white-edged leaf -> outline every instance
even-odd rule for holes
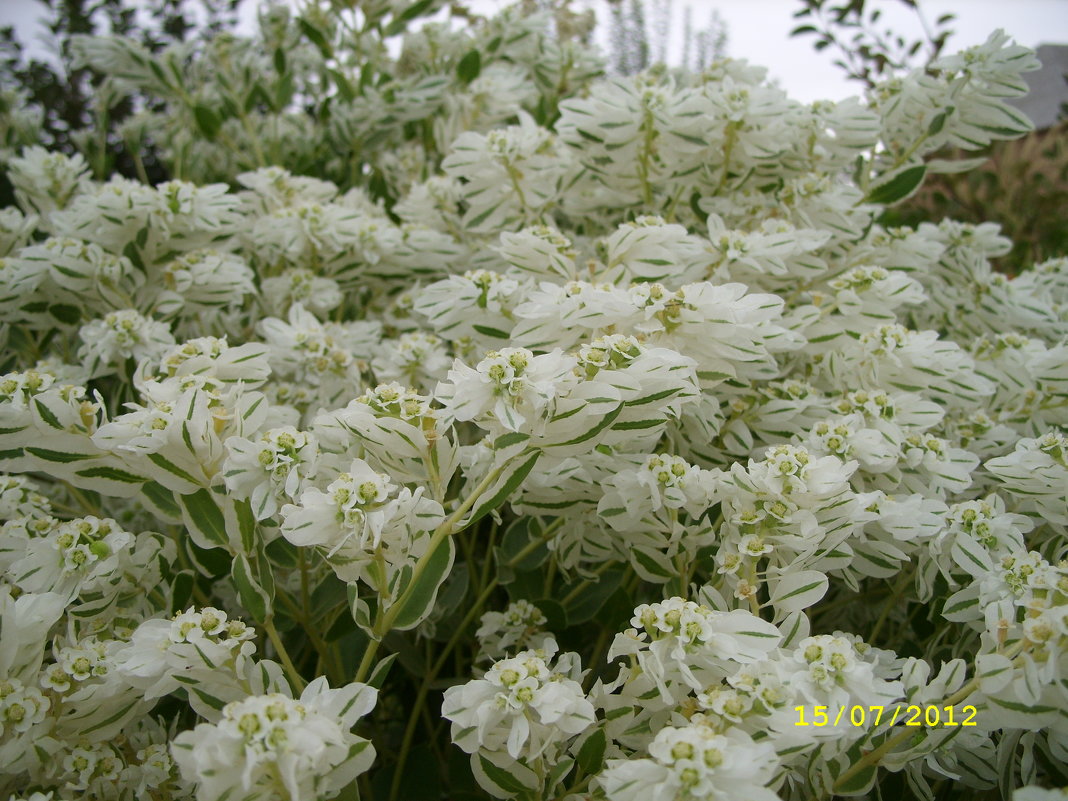
[[[772,585],[770,602],[775,607],[776,619],[782,619],[788,614],[806,609],[817,603],[826,594],[829,584],[828,576],[818,571],[812,570],[805,570],[787,574]]]

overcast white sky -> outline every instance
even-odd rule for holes
[[[812,48],[812,37],[789,38],[789,32],[797,23],[791,16],[802,5],[796,0],[672,0],[676,27],[681,28],[684,6],[690,5],[695,26],[704,27],[715,9],[728,26],[727,54],[768,67],[770,77],[778,80],[792,97],[804,101],[825,98],[838,99],[858,92],[858,87],[845,80],[841,70],[833,65],[830,49],[818,54]],[[1003,28],[1021,44],[1033,47],[1043,44],[1068,43],[1068,0],[919,0],[924,14],[931,22],[943,13],[954,13],[958,16],[952,27],[956,32],[946,49],[953,50],[981,42],[996,28]],[[36,0],[0,0],[0,24],[16,23],[24,41],[35,34],[34,20],[40,16],[42,7]],[[919,35],[920,27],[914,15],[898,0],[869,0],[869,7],[884,8],[884,22],[893,29],[914,38]],[[509,0],[468,0],[474,10],[485,13],[508,4]],[[604,0],[577,0],[577,4],[587,3],[599,12],[599,19],[606,19]],[[243,12],[253,18],[257,0],[244,0]],[[681,48],[681,33],[676,29],[670,38],[677,53]]]

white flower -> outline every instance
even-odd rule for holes
[[[649,524],[642,519],[650,513],[659,512],[662,508],[675,511],[684,510],[696,519],[712,502],[712,474],[693,466],[681,458],[670,454],[655,454],[645,458],[644,462],[636,469],[622,470],[609,480],[605,493],[598,505],[598,511],[612,527],[620,530]]]
[[[498,351],[490,351],[473,369],[457,358],[444,383],[439,384],[435,394],[457,420],[470,420],[491,431],[522,431],[540,433],[553,412],[555,401],[577,382],[572,372],[577,360],[557,350],[539,356],[524,348],[505,348]]]
[[[232,696],[240,692],[238,680],[255,650],[255,631],[239,620],[229,619],[225,611],[206,606],[199,610],[191,608],[168,619],[156,618],[145,620],[134,630],[127,647],[115,654],[116,669],[123,678],[142,693],[145,700],[153,700],[194,682],[217,697]]]
[[[172,745],[173,758],[186,778],[199,784],[198,797],[211,801],[220,799],[287,798],[333,798],[351,781],[370,767],[376,751],[369,741],[351,733],[352,726],[375,706],[378,691],[360,683],[332,690],[322,676],[306,687],[298,701],[279,694],[254,696],[227,704],[216,724],[201,724],[175,738]]]
[[[501,243],[497,250],[505,261],[517,269],[545,278],[565,279],[569,280],[575,277],[576,265],[575,261],[576,253],[571,241],[558,230],[549,226],[536,226],[514,233],[502,232],[500,239]]]
[[[158,295],[156,308],[157,312],[168,319],[178,315],[187,316],[208,311],[239,307],[246,296],[256,292],[253,271],[245,261],[232,254],[205,249],[185,253],[165,265],[161,277],[164,291]]]
[[[45,592],[54,591],[75,596],[86,590],[98,590],[105,594],[113,573],[125,566],[127,555],[134,545],[134,536],[123,529],[113,519],[99,519],[92,516],[59,523],[44,533],[25,542],[25,555],[10,565],[10,579],[24,590],[32,592]]]
[[[314,545],[337,547],[353,536],[360,547],[372,549],[379,545],[384,527],[392,511],[385,502],[397,491],[389,476],[375,471],[365,462],[357,459],[352,462],[348,469],[327,486],[326,492],[311,487],[301,495],[299,507],[288,505],[283,508],[283,534],[294,544],[305,546]]]
[[[329,408],[342,398],[346,392],[360,385],[361,361],[369,359],[381,335],[381,323],[365,321],[349,323],[345,325],[321,322],[298,302],[289,308],[288,321],[272,318],[262,318],[258,327],[268,347],[268,357],[275,374],[313,387],[321,404]]]
[[[779,762],[771,742],[757,743],[745,732],[732,728],[722,735],[704,723],[703,716],[697,713],[686,727],[664,726],[648,746],[649,757],[631,760],[609,759],[607,768],[597,779],[610,801],[682,801],[692,799],[707,799],[711,801],[777,801],[778,796],[766,786],[773,780]]]
[[[1046,520],[1063,528],[1068,525],[1068,513],[1064,503],[1068,495],[1068,437],[1057,431],[1052,431],[1038,438],[1026,438],[1017,442],[1013,453],[986,462],[985,466],[1005,487],[1008,492],[1019,497],[1019,509],[1026,513],[1036,513]]]
[[[855,414],[821,421],[814,426],[806,439],[806,445],[809,452],[815,455],[827,454],[836,456],[842,460],[857,459],[861,470],[874,473],[884,473],[893,468],[901,456],[900,449],[895,447],[880,430],[865,427],[865,421],[861,415]]]
[[[823,704],[836,707],[847,705],[851,702],[862,703],[864,698],[889,700],[900,697],[901,682],[886,682],[877,674],[875,664],[860,653],[860,647],[866,651],[870,648],[857,638],[837,632],[833,635],[818,635],[802,639],[787,658],[800,669],[790,680],[791,685],[805,701],[811,704]]]
[[[1065,801],[1068,797],[1068,788],[1056,789],[1047,789],[1036,786],[1029,785],[1013,790],[1012,801]]]
[[[20,156],[10,160],[8,164],[10,179],[15,188],[16,196],[24,211],[44,215],[55,210],[66,208],[75,196],[89,188],[89,167],[82,155],[77,153],[73,157],[49,152],[42,147],[34,146],[23,150]]]
[[[304,202],[329,202],[339,193],[337,186],[327,181],[307,176],[296,176],[276,165],[237,175],[237,181],[252,191],[242,192],[242,199],[249,205],[262,211],[267,211]]]
[[[608,655],[610,661],[622,655],[634,655],[641,670],[639,675],[659,692],[663,702],[674,705],[690,692],[699,691],[732,672],[731,664],[755,662],[776,648],[782,636],[778,629],[747,611],[718,612],[694,602],[675,597],[651,604],[643,604],[636,608],[630,624],[635,627],[616,636]]]
[[[265,431],[255,441],[240,437],[231,437],[225,443],[228,455],[223,464],[223,476],[227,486],[237,498],[249,500],[257,520],[269,517],[277,511],[279,499],[295,500],[299,495],[305,482],[315,475],[318,447],[315,438],[290,426]]]
[[[632,321],[640,316],[630,295],[626,290],[609,283],[593,284],[581,281],[571,281],[561,286],[555,283],[544,282],[524,295],[524,301],[515,306],[514,315],[519,319],[512,331],[512,339],[518,344],[539,349],[555,347],[570,348],[592,335],[598,329],[605,329]]]
[[[496,662],[482,678],[445,690],[441,715],[451,721],[453,741],[466,752],[505,750],[514,759],[536,760],[551,748],[561,746],[594,724],[594,707],[586,698],[578,681],[581,675],[577,654],[563,654],[551,661],[556,652],[556,642],[547,637],[541,649],[522,651],[515,656]]]
[[[463,222],[471,231],[496,231],[513,226],[518,227],[535,221],[556,199],[560,183],[569,168],[569,154],[549,131],[537,125],[525,111],[519,111],[520,125],[492,130],[486,135],[469,132],[462,133],[452,144],[449,154],[441,164],[445,174],[462,182],[461,195],[469,206]]]
[[[298,303],[321,318],[342,303],[342,296],[336,281],[317,275],[310,270],[301,268],[290,268],[281,275],[265,279],[262,283],[263,294],[269,308],[277,315],[282,315],[287,313],[291,305]]]
[[[476,636],[480,644],[480,656],[496,660],[504,657],[512,649],[526,645],[542,631],[542,627],[547,621],[544,615],[536,606],[525,600],[519,600],[509,604],[504,612],[487,611],[481,617]]]
[[[642,300],[635,304],[643,308],[645,321],[638,324],[637,329],[647,333],[650,343],[670,348],[696,360],[699,375],[705,388],[711,388],[727,378],[772,378],[778,370],[772,352],[797,348],[802,342],[776,322],[782,313],[783,301],[774,295],[749,293],[744,285],[735,283],[719,286],[703,282],[683,286],[677,293],[667,293],[658,284],[637,285],[634,290]]]
[[[271,371],[268,363],[266,346],[258,343],[248,343],[230,347],[225,338],[209,337],[200,337],[187,340],[164,353],[160,359],[158,369],[153,365],[148,365],[134,378],[140,389],[153,378],[160,381],[170,378],[194,376],[211,379],[213,391],[220,397],[229,397],[231,393],[223,391],[227,387],[239,388],[244,391],[257,389],[263,385]]]
[[[701,239],[688,234],[684,226],[666,223],[661,217],[643,216],[622,225],[602,242],[605,273],[602,278],[611,280],[622,277],[637,281],[658,281],[671,280],[677,282],[698,280],[704,277],[711,260]]]
[[[383,340],[372,362],[376,377],[383,383],[396,381],[428,391],[444,378],[451,362],[442,339],[432,334],[416,331],[402,334],[395,340]]]
[[[355,581],[358,577],[384,592],[391,578],[380,573],[375,557],[380,557],[393,573],[423,554],[429,542],[429,533],[445,518],[441,504],[424,497],[422,487],[413,492],[406,487],[398,488],[388,475],[377,472],[365,461],[357,459],[323,491],[313,487],[302,492],[298,505],[287,504],[281,508],[281,533],[289,542],[302,547],[316,546],[322,548],[333,568],[344,581]]]
[[[438,335],[455,342],[469,338],[476,342],[484,342],[488,348],[499,342],[503,332],[508,332],[512,326],[512,313],[519,301],[520,283],[499,273],[481,269],[467,271],[460,275],[436,282],[420,290],[414,299],[413,310],[424,317]]]
[[[922,388],[923,394],[949,407],[971,408],[979,405],[983,398],[993,393],[993,385],[976,372],[974,361],[955,343],[940,339],[936,331],[911,331],[898,323],[877,326],[829,355],[825,363],[826,372],[841,385],[851,383],[855,386],[872,390],[893,387],[915,392]]]
[[[38,218],[35,214],[25,215],[16,208],[11,207],[0,210],[0,258],[8,256],[14,251],[24,246],[37,226]]]
[[[114,255],[96,244],[67,237],[51,237],[42,243],[25,248],[18,255],[17,260],[29,268],[38,268],[50,278],[45,287],[49,293],[68,302],[101,313],[130,306],[135,296],[145,283],[145,277],[127,258]]]
[[[136,361],[159,359],[166,350],[174,346],[175,342],[166,324],[145,317],[135,310],[128,309],[109,313],[102,319],[93,320],[83,326],[78,333],[84,344],[78,349],[79,358],[89,364],[93,376],[98,376],[117,369],[123,360],[132,358]]]
[[[5,475],[0,474],[0,520],[5,521],[25,516],[44,517],[48,515],[51,509],[51,504],[47,497],[41,494],[41,486],[25,476]]]

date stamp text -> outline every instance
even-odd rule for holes
[[[961,707],[928,705],[860,706],[843,706],[833,709],[826,706],[802,706],[793,707],[797,715],[795,726],[838,726],[843,724],[858,727],[869,725],[879,726],[886,719],[891,727],[899,722],[906,726],[934,728],[939,727],[976,726],[977,708],[969,705]]]

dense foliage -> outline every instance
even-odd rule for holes
[[[579,16],[517,9],[461,28],[413,24],[438,4],[386,1],[265,11],[257,38],[225,36],[152,50],[126,38],[74,37],[71,54],[119,97],[134,98],[124,140],[152,148],[173,180],[93,179],[86,159],[33,145],[40,117],[12,94],[3,110],[6,170],[17,205],[0,210],[0,319],[7,344],[0,386],[0,791],[18,799],[433,799],[802,801],[837,796],[1047,799],[1068,779],[1068,258],[1053,258],[1010,280],[990,263],[1011,248],[994,223],[931,222],[886,228],[880,216],[933,175],[969,166],[934,155],[1025,135],[1031,124],[1004,100],[1020,94],[1034,55],[997,32],[984,44],[872,87],[863,98],[802,105],[764,81],[763,69],[728,59],[695,74],[659,68],[607,79]]]

